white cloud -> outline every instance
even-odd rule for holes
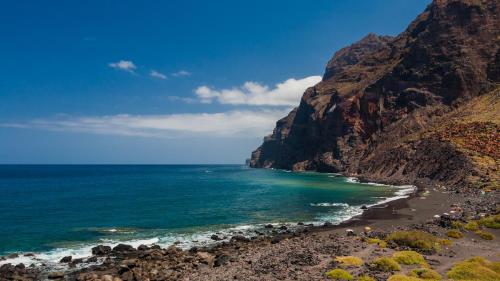
[[[193,104],[198,102],[198,100],[193,98],[188,97],[184,97],[178,96],[172,95],[174,96],[167,96],[167,99],[170,101],[176,102],[177,101],[181,101],[186,103]]]
[[[151,70],[150,75],[152,77],[157,78],[163,80],[167,79],[167,76],[164,74],[155,70]]]
[[[172,76],[177,77],[186,77],[191,76],[191,73],[187,71],[183,70],[179,70],[181,71],[178,71],[174,73],[172,73]]]
[[[268,86],[255,82],[245,82],[241,87],[228,89],[217,90],[204,85],[197,88],[195,92],[201,103],[210,103],[216,101],[222,104],[243,105],[266,106],[297,106],[303,93],[307,88],[312,86],[321,81],[321,76],[310,76],[302,79],[296,79],[292,78],[277,84],[271,90]]]
[[[197,135],[216,137],[261,137],[271,132],[276,121],[288,113],[289,107],[285,110],[246,110],[217,113],[172,114],[164,115],[131,115],[125,114],[105,116],[76,117],[62,116],[51,119],[37,119],[25,122],[0,124],[0,127],[4,127],[58,131],[80,132],[97,134],[120,135],[152,137],[165,137],[170,138]]]
[[[109,67],[118,69],[133,73],[137,68],[135,64],[131,61],[124,60],[120,60],[120,61],[108,64]]]

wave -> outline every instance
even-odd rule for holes
[[[91,256],[91,248],[99,244],[113,247],[121,243],[128,244],[136,248],[140,245],[158,245],[162,247],[167,247],[174,244],[183,249],[188,249],[194,246],[199,247],[229,240],[236,235],[242,235],[247,237],[256,236],[257,232],[270,233],[278,227],[284,225],[289,229],[297,228],[297,222],[284,222],[282,223],[270,223],[276,228],[270,229],[265,229],[262,223],[254,224],[246,224],[201,230],[188,233],[179,233],[169,232],[165,230],[160,233],[150,234],[155,237],[132,238],[127,240],[112,239],[112,235],[119,235],[125,233],[130,234],[136,232],[136,229],[128,228],[101,228],[87,229],[90,230],[110,234],[109,239],[107,235],[102,239],[84,244],[79,244],[72,247],[59,247],[46,252],[33,253],[33,256],[26,256],[21,253],[18,257],[5,259],[0,261],[0,265],[8,263],[15,264],[23,263],[28,266],[32,264],[39,266],[45,265],[51,269],[58,269],[62,270],[67,269],[67,265],[59,263],[60,259],[66,256],[71,256],[75,259],[80,258],[86,258]],[[317,203],[310,203],[311,206],[318,207],[341,207],[332,209],[329,213],[318,215],[312,222],[303,222],[306,224],[321,225],[326,222],[334,224],[339,224],[363,213],[360,205],[350,205],[346,203],[336,202],[321,202]],[[397,189],[391,197],[372,197],[378,200],[374,203],[366,206],[371,207],[399,199],[408,197],[415,191],[416,187],[411,185],[396,186],[373,183],[362,183],[377,186],[385,186]],[[358,178],[346,178],[346,182],[359,183]],[[210,238],[213,234],[217,234],[220,240],[217,242]],[[77,268],[90,265],[88,263],[77,264]],[[103,261],[98,260],[97,264]]]
[[[310,203],[310,206],[319,207],[349,207],[349,204],[345,203],[329,203],[326,202],[322,203]]]
[[[339,224],[343,222],[351,219],[363,213],[363,211],[360,206],[349,206],[342,208],[342,210],[335,212],[335,213],[322,215],[317,218],[320,222],[321,224],[325,222],[329,222],[335,225]],[[315,224],[317,223],[312,223]]]
[[[346,182],[351,183],[360,183],[359,179],[354,177],[346,177],[345,180]]]

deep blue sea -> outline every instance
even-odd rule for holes
[[[0,254],[35,252],[37,258],[20,257],[17,261],[30,262],[53,262],[65,255],[86,256],[90,255],[90,247],[99,243],[113,245],[121,241],[134,245],[155,243],[165,246],[178,241],[182,247],[211,242],[209,236],[217,231],[222,236],[242,232],[250,236],[254,229],[268,223],[292,225],[301,222],[321,223],[327,221],[337,223],[360,213],[360,207],[402,196],[412,189],[390,186],[357,183],[354,179],[332,174],[324,174],[308,172],[299,173],[277,170],[253,169],[239,165],[0,165]]]

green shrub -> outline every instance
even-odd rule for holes
[[[399,264],[393,259],[388,257],[380,257],[370,262],[370,267],[375,270],[380,271],[386,272],[397,271],[401,270],[401,268]]]
[[[387,246],[387,242],[383,240],[376,238],[369,238],[365,241],[367,241],[367,243],[372,244],[376,244],[381,248],[386,248]]]
[[[415,264],[422,265],[427,265],[426,261],[422,255],[414,251],[398,251],[400,252],[395,252],[392,256],[393,259],[400,264],[411,265]]]
[[[465,230],[471,231],[475,231],[479,230],[479,224],[475,221],[471,221],[467,223],[464,227]]]
[[[345,270],[341,269],[335,269],[328,271],[326,274],[327,277],[333,280],[344,280],[349,281],[353,279],[353,277],[350,273]]]
[[[498,262],[494,263],[487,260],[482,257],[476,257],[457,263],[447,272],[447,277],[454,280],[471,280],[492,281],[496,281],[500,280],[500,263]]]
[[[415,277],[426,280],[435,280],[437,281],[442,279],[442,276],[437,272],[431,269],[425,268],[417,268],[419,269],[414,269],[407,274],[410,276]]]
[[[479,231],[474,232],[483,239],[486,240],[492,240],[496,237],[491,233],[483,231],[481,231],[477,230]]]
[[[410,247],[416,249],[429,251],[430,250],[440,251],[442,245],[446,245],[450,242],[443,239],[440,239],[426,232],[420,231],[397,231],[390,234],[386,239],[388,241],[393,242],[400,246],[405,246]]]
[[[463,230],[464,228],[464,224],[462,222],[458,221],[452,221],[450,226],[452,229],[456,229]]]
[[[456,229],[451,229],[453,230],[450,230],[445,234],[449,237],[453,238],[458,239],[463,237],[463,235],[460,231]]]
[[[483,218],[480,221],[479,219],[479,224],[480,224],[488,228],[496,229],[500,229],[500,214],[498,214],[496,215],[490,216]]]
[[[400,274],[395,274],[397,275],[393,275],[388,278],[387,281],[421,281],[423,280],[415,277],[413,277]]]
[[[361,258],[353,256],[339,256],[335,258],[335,261],[341,264],[341,266],[350,267],[357,267],[362,266],[364,262],[363,261]]]
[[[363,276],[359,276],[357,279],[357,281],[376,281],[376,279],[368,275],[361,275]]]

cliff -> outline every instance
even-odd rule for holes
[[[250,165],[255,167],[341,172],[371,180],[404,183],[415,183],[423,180],[443,183],[494,188],[498,186],[500,140],[498,131],[500,120],[499,92],[500,68],[500,4],[494,0],[436,0],[399,35],[393,38],[371,34],[348,47],[339,50],[328,63],[321,82],[305,91],[299,106],[278,122],[272,134],[266,137],[262,145],[252,153]]]

